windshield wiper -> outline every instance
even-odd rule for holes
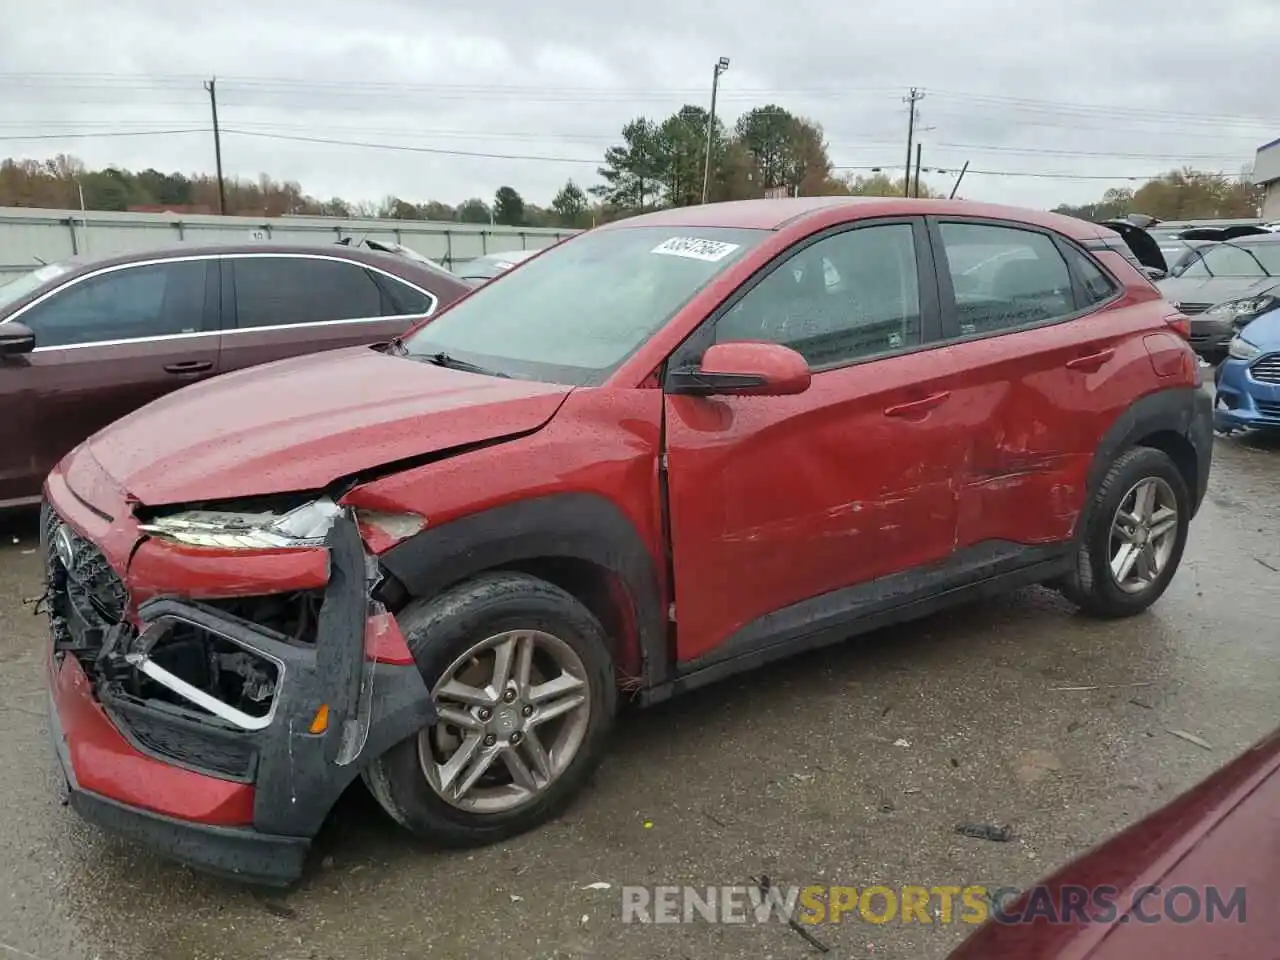
[[[479,374],[510,379],[509,375],[451,356],[443,352],[437,352],[432,354],[422,355],[420,359],[438,366]]]

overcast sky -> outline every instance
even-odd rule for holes
[[[1094,198],[1110,187],[1183,164],[1237,173],[1262,143],[1280,136],[1276,49],[1280,3],[1267,0],[933,0],[852,3],[833,0],[650,0],[644,3],[577,0],[221,0],[214,4],[187,0],[0,0],[0,155],[38,158],[69,151],[94,166],[211,172],[215,166],[204,77],[217,74],[226,173],[296,180],[311,195],[375,201],[388,195],[456,203],[508,184],[541,205],[569,178],[591,186],[600,157],[629,117],[664,117],[686,102],[707,104],[713,63],[723,54],[732,62],[721,82],[718,114],[729,123],[752,106],[773,102],[822,124],[837,168],[904,167],[907,89],[914,84],[927,94],[919,106],[925,167],[929,184],[947,189],[964,160],[972,162],[961,191],[967,197],[1044,207]],[[305,137],[399,146],[402,150],[306,141]]]

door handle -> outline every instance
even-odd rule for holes
[[[916,418],[921,417],[945,402],[951,395],[949,391],[942,391],[917,400],[891,406],[883,411],[885,416],[892,417]]]
[[[165,365],[164,370],[168,373],[179,375],[206,372],[213,368],[213,361],[183,361],[176,363]]]
[[[1090,372],[1095,372],[1114,357],[1116,351],[1112,349],[1107,349],[1100,352],[1076,358],[1067,362],[1065,366],[1069,369]]]

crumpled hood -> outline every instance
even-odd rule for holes
[[[1170,278],[1156,282],[1157,287],[1166,300],[1211,305],[1264,292],[1278,284],[1275,277],[1252,278],[1234,277],[1198,278]]]
[[[572,387],[476,375],[358,347],[268,363],[191,385],[155,401],[92,436],[86,443],[99,463],[134,499],[149,505],[235,498],[320,488],[340,477],[399,460],[535,430],[550,420]]]

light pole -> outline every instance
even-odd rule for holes
[[[701,201],[705,205],[708,200],[709,177],[711,161],[712,141],[714,127],[719,76],[728,69],[730,61],[728,57],[720,57],[714,67],[711,100],[707,129],[706,154],[704,164],[704,180]]]

